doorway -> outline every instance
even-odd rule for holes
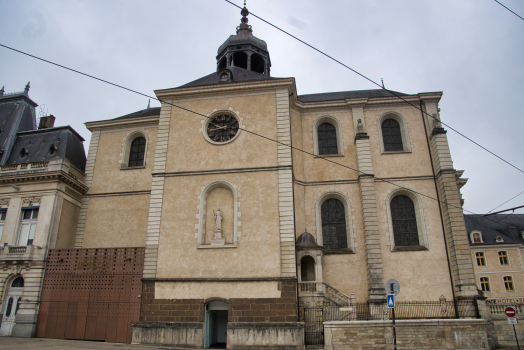
[[[227,334],[228,312],[228,307],[227,303],[220,301],[212,301],[205,305],[205,323],[204,346],[205,348],[218,349],[226,349],[227,343]]]
[[[17,277],[12,280],[9,286],[6,295],[3,311],[3,315],[0,326],[0,336],[10,336],[15,322],[15,318],[19,309],[24,285],[24,281],[22,277]]]

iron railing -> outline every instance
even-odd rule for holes
[[[396,302],[395,309],[395,319],[442,319],[471,318],[478,318],[480,317],[476,300],[468,299],[469,300],[443,301],[426,301]],[[335,305],[335,303],[325,302],[323,306],[324,321],[347,321],[388,320],[392,319],[392,309],[388,308],[385,303],[355,303],[344,306]]]

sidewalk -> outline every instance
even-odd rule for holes
[[[97,349],[106,350],[159,350],[157,349],[166,350],[180,350],[183,348],[175,348],[167,346],[158,346],[136,345],[117,343],[111,343],[91,341],[54,339],[38,338],[24,338],[0,337],[0,349],[5,350],[69,350]]]

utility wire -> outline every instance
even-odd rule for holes
[[[524,174],[524,170],[521,169],[488,149],[480,144],[449,125],[445,123],[440,121],[436,116],[431,115],[414,104],[408,101],[400,95],[394,91],[386,89],[384,86],[374,81],[366,76],[331,56],[293,35],[277,26],[258,16],[251,12],[249,14],[259,19],[269,25],[291,37],[332,60],[372,83],[382,89],[388,92],[399,99],[415,108],[419,110],[424,114],[432,118],[458,134],[486,151],[509,165]],[[243,8],[228,0],[224,0],[234,6],[241,9]]]
[[[174,104],[170,102],[161,100],[154,96],[148,95],[126,87],[108,81],[94,76],[62,65],[30,54],[7,46],[0,43],[0,46],[22,54],[59,67],[85,76],[108,84],[134,93],[152,99],[156,100],[162,103],[168,104],[179,109],[201,116],[205,118],[211,118],[208,116]],[[374,177],[375,180],[388,183],[397,187],[422,196],[459,209],[475,215],[480,215],[460,207],[459,207],[433,197],[394,183],[386,179]],[[308,155],[315,156],[314,154],[293,146],[281,142],[245,129],[241,129],[244,131],[267,140],[290,148]],[[362,175],[368,175],[372,176],[372,174],[368,174],[361,171],[326,158],[320,157],[324,160],[351,170],[357,172]],[[495,221],[487,218],[485,220]],[[509,228],[509,226],[503,225]]]
[[[518,17],[523,20],[524,20],[524,18],[519,15],[506,6],[500,2],[496,0],[493,0],[505,8],[509,11],[511,12]]]
[[[494,208],[486,213],[487,214],[491,213],[491,212],[505,204],[517,197],[524,193],[524,191],[523,191],[518,194],[514,196],[508,200]]]

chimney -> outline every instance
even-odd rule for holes
[[[42,129],[51,128],[54,126],[55,119],[57,119],[52,115],[48,115],[50,116],[41,117],[39,123],[38,129]]]

